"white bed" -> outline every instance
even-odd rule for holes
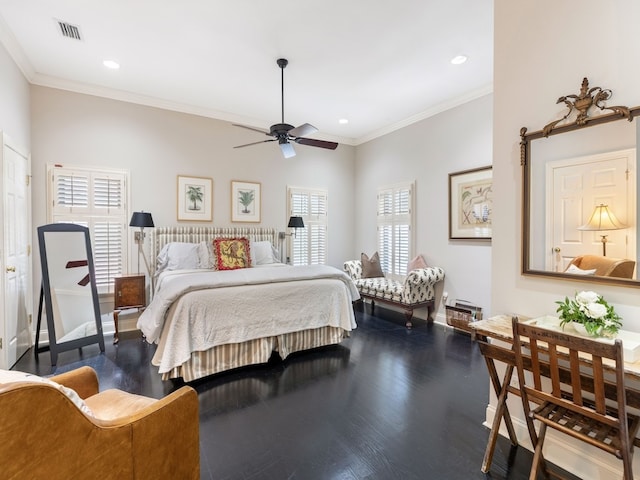
[[[267,362],[275,350],[283,359],[293,352],[339,343],[356,327],[352,304],[358,297],[358,292],[350,278],[344,272],[332,267],[319,265],[300,267],[287,266],[272,260],[253,258],[259,264],[249,268],[221,271],[207,268],[201,252],[199,261],[191,262],[186,253],[182,253],[181,259],[155,277],[156,288],[151,303],[139,318],[138,325],[147,340],[159,344],[151,363],[158,366],[163,379],[181,378],[188,382],[219,372],[247,365]],[[216,237],[245,237],[252,241],[251,246],[278,245],[278,235],[275,229],[251,228],[160,228],[153,231],[152,248],[154,255],[161,254],[159,263],[165,267],[173,262],[165,256],[179,243],[182,252],[193,252],[195,245],[211,244]]]

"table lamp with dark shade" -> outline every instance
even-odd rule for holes
[[[290,216],[288,224],[288,228],[293,228],[295,229],[300,228],[304,228],[304,223],[302,217],[298,216]]]

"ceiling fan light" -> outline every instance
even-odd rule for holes
[[[279,142],[280,147],[284,157],[289,158],[293,157],[297,154],[296,153],[293,146],[287,141],[283,139],[282,138]]]

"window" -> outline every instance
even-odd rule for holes
[[[377,204],[377,215],[378,249],[382,270],[391,278],[397,279],[405,275],[407,266],[413,247],[412,234],[413,200],[413,182],[382,187],[378,189]]]
[[[109,292],[115,276],[120,276],[126,269],[127,235],[127,224],[128,172],[121,170],[111,170],[86,167],[68,167],[57,165],[48,165],[48,221],[52,223],[72,223],[87,226],[90,231],[98,292],[103,293]]]
[[[296,265],[327,264],[327,204],[328,194],[326,190],[296,188],[288,187],[288,206],[289,216],[302,216],[305,227],[301,229],[296,229],[295,236],[291,236],[288,251],[291,252],[290,263]]]

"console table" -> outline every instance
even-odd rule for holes
[[[497,397],[496,410],[486,448],[481,470],[485,473],[489,471],[502,420],[504,420],[511,443],[516,446],[518,442],[506,401],[509,393],[520,396],[520,389],[511,385],[511,380],[515,366],[515,354],[512,348],[492,344],[492,340],[502,341],[511,346],[513,342],[511,315],[498,315],[487,319],[469,323],[473,337],[478,344],[487,364],[490,380]],[[625,363],[625,374],[630,384],[640,382],[640,360],[633,363]],[[627,405],[636,408],[640,408],[640,391],[630,387],[627,390]],[[506,368],[504,376],[500,379],[495,363],[496,361],[504,363]],[[640,447],[640,439],[634,439],[634,445]],[[526,320],[529,318],[519,316],[519,320]]]

